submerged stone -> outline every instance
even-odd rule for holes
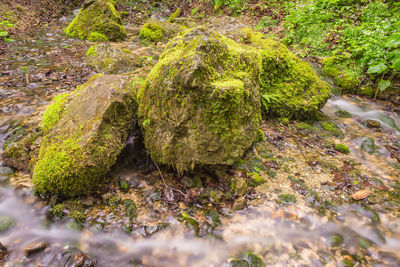
[[[138,93],[139,115],[147,151],[156,162],[172,166],[179,172],[193,169],[195,165],[224,164],[231,164],[238,160],[249,147],[257,140],[260,118],[259,77],[261,62],[261,58],[255,49],[243,46],[215,32],[202,27],[198,27],[186,31],[170,41],[159,61],[148,76],[144,85]]]
[[[82,5],[80,12],[78,14],[65,30],[65,33],[70,37],[77,37],[81,39],[88,39],[92,41],[108,41],[106,40],[114,41],[123,40],[126,36],[126,32],[122,24],[122,20],[120,15],[115,8],[115,1],[111,0],[90,0]]]
[[[91,47],[87,50],[86,57],[86,64],[94,68],[97,72],[105,74],[119,74],[124,73],[135,70],[143,65],[139,57],[131,51],[127,49],[117,47],[110,44],[98,44]]]
[[[128,82],[128,78],[123,76],[111,75],[106,76],[96,75],[85,84],[80,86],[73,92],[67,95],[61,105],[59,99],[49,106],[43,117],[42,127],[47,126],[41,145],[38,160],[33,171],[33,180],[35,192],[44,195],[57,195],[63,197],[71,197],[87,194],[99,187],[109,169],[116,161],[119,154],[124,147],[129,131],[135,124],[136,108],[135,95]],[[54,108],[55,104],[60,108]],[[47,114],[54,112],[58,114]],[[48,123],[49,118],[53,118]]]

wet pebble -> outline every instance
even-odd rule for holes
[[[380,122],[375,120],[370,120],[372,119],[368,120],[367,121],[366,123],[368,127],[373,128],[380,128],[381,126]]]
[[[71,267],[73,266],[76,267],[95,267],[96,265],[96,261],[91,258],[87,255],[82,253],[78,253],[73,257],[73,261]]]
[[[8,251],[6,247],[0,242],[0,263],[1,263],[5,261],[8,254]]]
[[[38,252],[42,251],[47,248],[48,244],[45,242],[39,242],[41,243],[36,243],[32,244],[25,249],[24,251],[26,256],[30,256]]]
[[[240,198],[236,199],[233,205],[233,209],[236,210],[240,210],[244,209],[246,203],[246,199],[243,197],[238,197]]]

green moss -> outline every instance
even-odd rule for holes
[[[260,174],[256,172],[253,172],[248,174],[248,184],[251,186],[255,187],[264,183],[265,183],[265,179]]]
[[[258,141],[262,142],[266,140],[265,138],[265,134],[263,130],[261,129],[259,129],[258,134],[257,141]]]
[[[335,146],[335,150],[340,152],[344,154],[349,154],[350,152],[349,148],[346,145],[342,144],[338,144]]]
[[[325,74],[332,78],[336,85],[337,85],[343,89],[344,93],[352,93],[356,92],[356,88],[361,84],[360,75],[361,77],[360,71],[355,70],[355,63],[351,61],[351,56],[341,55],[338,55],[326,58],[325,57],[323,64],[323,70]]]
[[[197,164],[232,164],[242,156],[245,150],[249,148],[259,135],[260,107],[258,82],[261,65],[261,57],[254,48],[243,46],[228,38],[202,27],[198,27],[183,32],[168,44],[158,63],[152,70],[143,86],[138,90],[139,114],[141,124],[148,122],[143,128],[145,144],[154,161],[175,167],[179,172],[192,169]]]
[[[57,96],[53,99],[53,103],[47,108],[43,116],[42,121],[41,127],[44,133],[48,132],[59,120],[61,117],[64,109],[64,105],[65,105],[68,99],[68,93],[65,93],[58,96]]]
[[[341,110],[339,110],[335,112],[335,115],[342,118],[351,118],[352,116],[352,114],[347,111]]]
[[[103,76],[102,81],[98,81],[100,75],[96,75],[87,84],[78,87],[71,95],[71,99],[60,115],[59,108],[51,108],[58,116],[44,116],[44,119],[51,117],[50,123],[45,123],[47,131],[42,140],[37,163],[33,171],[33,181],[35,192],[41,195],[53,194],[62,197],[71,197],[87,194],[98,188],[105,179],[105,175],[117,159],[118,154],[123,148],[130,128],[133,122],[135,102],[131,93],[123,91],[120,80],[111,80],[114,76],[109,77]],[[106,96],[107,101],[112,101],[113,97],[117,97],[118,101],[112,103],[102,102],[102,95]],[[108,96],[111,88],[113,92],[112,97]],[[58,129],[53,129],[56,123]]]
[[[181,8],[178,8],[175,12],[171,14],[168,20],[168,22],[172,23],[175,22],[176,18],[180,16],[181,10]]]
[[[2,233],[8,230],[14,226],[15,225],[15,221],[11,218],[8,216],[0,215],[0,233]]]
[[[97,42],[104,42],[109,41],[108,37],[105,35],[104,34],[92,31],[87,39],[90,41]]]
[[[295,201],[297,201],[295,196],[291,194],[280,194],[278,197],[280,201],[284,204],[293,204],[297,202]]]
[[[303,122],[298,122],[296,126],[300,129],[313,130],[313,128],[310,124]]]
[[[56,205],[52,207],[51,214],[56,217],[61,218],[64,216],[64,208],[65,208],[64,204],[56,204]]]
[[[163,29],[160,25],[160,24],[154,21],[153,21],[146,23],[141,29],[139,33],[139,38],[143,40],[154,42],[157,42],[162,40],[163,36]]]
[[[104,41],[105,37],[109,40],[114,41],[123,40],[126,36],[126,31],[122,25],[122,21],[120,15],[115,8],[115,2],[111,0],[97,0],[84,3],[79,13],[64,31],[66,35],[72,38],[77,37],[81,39],[86,39],[91,38],[95,41]]]
[[[91,56],[95,56],[97,55],[96,50],[96,46],[92,46],[87,50],[86,55],[87,57]]]
[[[336,234],[330,237],[330,245],[334,247],[337,247],[343,244],[343,239],[340,235]]]
[[[264,106],[265,116],[273,116],[290,118],[308,118],[313,117],[318,110],[327,102],[331,95],[331,90],[327,83],[320,79],[308,63],[302,61],[292,53],[282,44],[271,39],[265,38],[261,33],[257,33],[250,29],[242,29],[243,37],[242,42],[256,47],[261,55],[262,59],[262,70],[260,74],[261,80],[261,96],[269,101],[263,102]]]

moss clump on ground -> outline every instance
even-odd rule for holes
[[[101,33],[95,32],[91,32],[88,38],[89,41],[98,42],[105,42],[109,41],[108,37],[105,35]]]
[[[349,154],[350,152],[349,148],[346,145],[342,144],[338,144],[335,146],[335,150],[344,154]]]
[[[178,8],[175,12],[171,14],[168,20],[168,22],[172,23],[175,22],[176,18],[180,16],[181,12],[181,8]]]
[[[243,46],[215,32],[202,27],[198,27],[186,31],[179,35],[169,43],[159,61],[148,76],[144,85],[138,93],[139,115],[146,147],[150,155],[156,162],[172,166],[180,172],[193,169],[195,165],[231,164],[240,158],[259,136],[260,109],[259,92],[259,76],[261,64],[261,59],[255,48]]]
[[[284,204],[293,204],[297,202],[295,201],[297,201],[295,196],[291,194],[282,194],[278,196],[279,201],[283,203]]]
[[[320,79],[308,63],[302,61],[293,54],[282,44],[274,40],[265,38],[262,34],[246,28],[242,30],[242,42],[257,48],[262,57],[261,86],[261,93],[263,100],[265,115],[292,118],[308,118],[313,117],[318,110],[327,102],[331,95],[331,90],[328,84]]]
[[[351,56],[346,57],[346,55],[335,55],[337,56],[328,57],[324,59],[323,66],[323,72],[327,75],[332,78],[336,85],[337,85],[343,89],[343,93],[354,93],[361,82],[361,71],[357,71],[354,66],[356,64],[353,62],[351,62]]]
[[[33,181],[35,192],[41,195],[57,195],[61,197],[71,197],[88,194],[99,187],[109,169],[116,161],[118,155],[125,145],[129,130],[134,126],[136,110],[135,96],[131,90],[128,82],[123,76],[101,76],[95,75],[87,84],[80,86],[69,96],[70,100],[64,105],[62,114],[58,120],[44,136],[41,145],[38,160],[33,171]],[[53,105],[58,105],[57,101]],[[48,109],[52,110],[51,105]]]
[[[139,38],[146,41],[153,42],[157,42],[167,40],[180,30],[177,26],[171,23],[167,22],[160,21],[154,20],[149,20],[141,29],[139,33]]]
[[[92,0],[83,4],[79,13],[64,31],[71,38],[77,37],[81,39],[88,39],[92,41],[104,41],[108,40],[113,41],[118,41],[126,38],[126,32],[122,24],[121,18],[115,7],[115,2],[112,0]]]

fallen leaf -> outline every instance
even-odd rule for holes
[[[369,196],[372,192],[369,190],[361,190],[356,192],[352,195],[352,198],[355,200],[359,200],[364,199]]]

